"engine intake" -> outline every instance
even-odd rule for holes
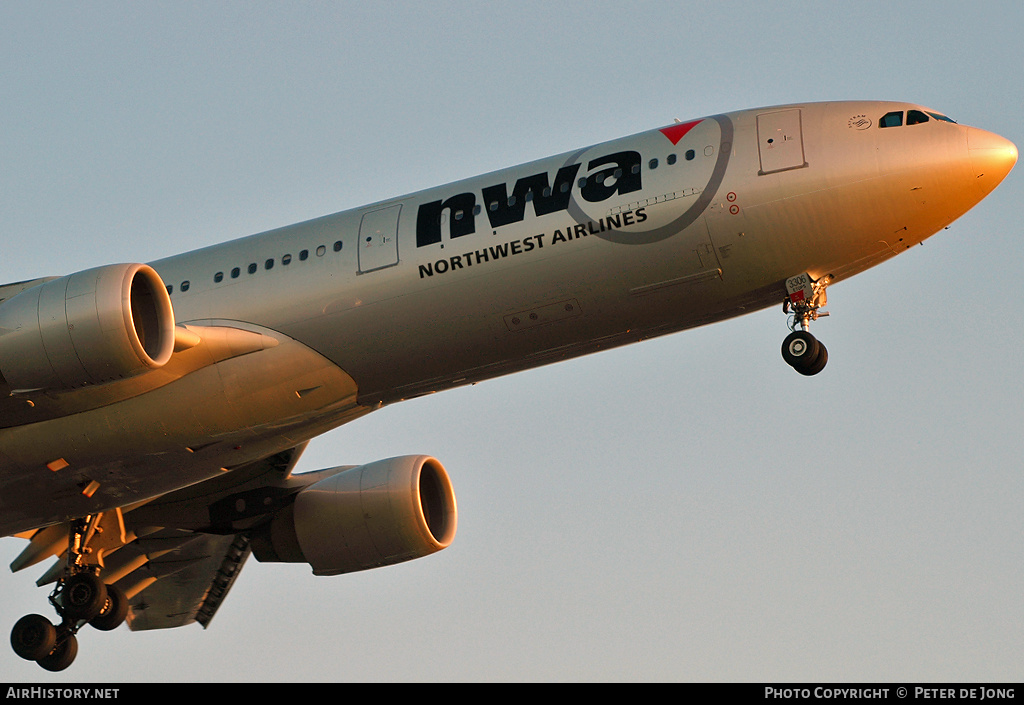
[[[174,317],[169,296],[159,275],[149,266],[142,264],[117,264],[86,270],[50,281],[22,292],[0,305],[0,373],[13,389],[66,389],[131,377],[162,366],[170,359],[174,344]]]
[[[260,562],[305,562],[311,565],[315,575],[333,575],[384,566],[426,556],[449,546],[457,529],[457,510],[455,497],[448,475],[440,462],[429,456],[404,456],[380,461],[342,471],[301,490],[292,505],[279,512],[272,521],[256,530],[252,537],[253,553]]]

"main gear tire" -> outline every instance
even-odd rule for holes
[[[54,672],[62,671],[69,667],[76,658],[78,649],[77,639],[75,635],[69,632],[58,639],[58,644],[51,652],[42,658],[38,659],[38,663],[43,669]]]
[[[107,590],[105,585],[99,577],[91,573],[79,573],[66,579],[60,597],[62,615],[72,621],[89,621],[100,615],[107,603]]]
[[[47,618],[37,614],[23,616],[14,626],[11,633],[11,645],[16,654],[22,658],[31,661],[37,661],[51,652],[56,645],[57,633],[56,629]]]
[[[106,585],[107,601],[100,614],[89,622],[92,627],[102,631],[109,631],[115,629],[124,622],[128,614],[129,604],[127,597],[121,589],[114,585]]]

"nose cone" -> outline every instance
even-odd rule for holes
[[[971,127],[967,131],[967,140],[970,159],[978,187],[986,194],[993,190],[1006,176],[1017,162],[1018,151],[1014,143],[996,134]]]

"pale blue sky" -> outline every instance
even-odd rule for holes
[[[991,197],[922,247],[829,290],[831,315],[813,328],[830,350],[829,368],[813,379],[795,374],[778,355],[787,319],[775,310],[390,407],[313,442],[299,467],[308,470],[410,453],[434,453],[451,473],[461,510],[458,538],[450,549],[421,561],[344,577],[316,578],[304,567],[249,563],[208,631],[197,626],[147,633],[83,631],[73,669],[54,677],[8,653],[0,655],[0,680],[39,682],[214,680],[492,680],[1019,681],[1024,675],[1023,411],[1022,173],[1019,167]],[[761,105],[836,99],[907,99],[1024,144],[1024,7],[1018,2],[446,2],[285,2],[0,3],[0,210],[4,247],[0,280],[11,281],[122,261],[146,261],[684,119]],[[4,630],[25,613],[49,609],[33,570],[1,578]],[[9,564],[23,543],[3,538],[0,559]]]

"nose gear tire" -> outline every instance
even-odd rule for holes
[[[805,376],[811,376],[820,372],[828,361],[827,349],[810,332],[799,330],[791,333],[786,337],[782,345],[782,354],[784,361]]]

